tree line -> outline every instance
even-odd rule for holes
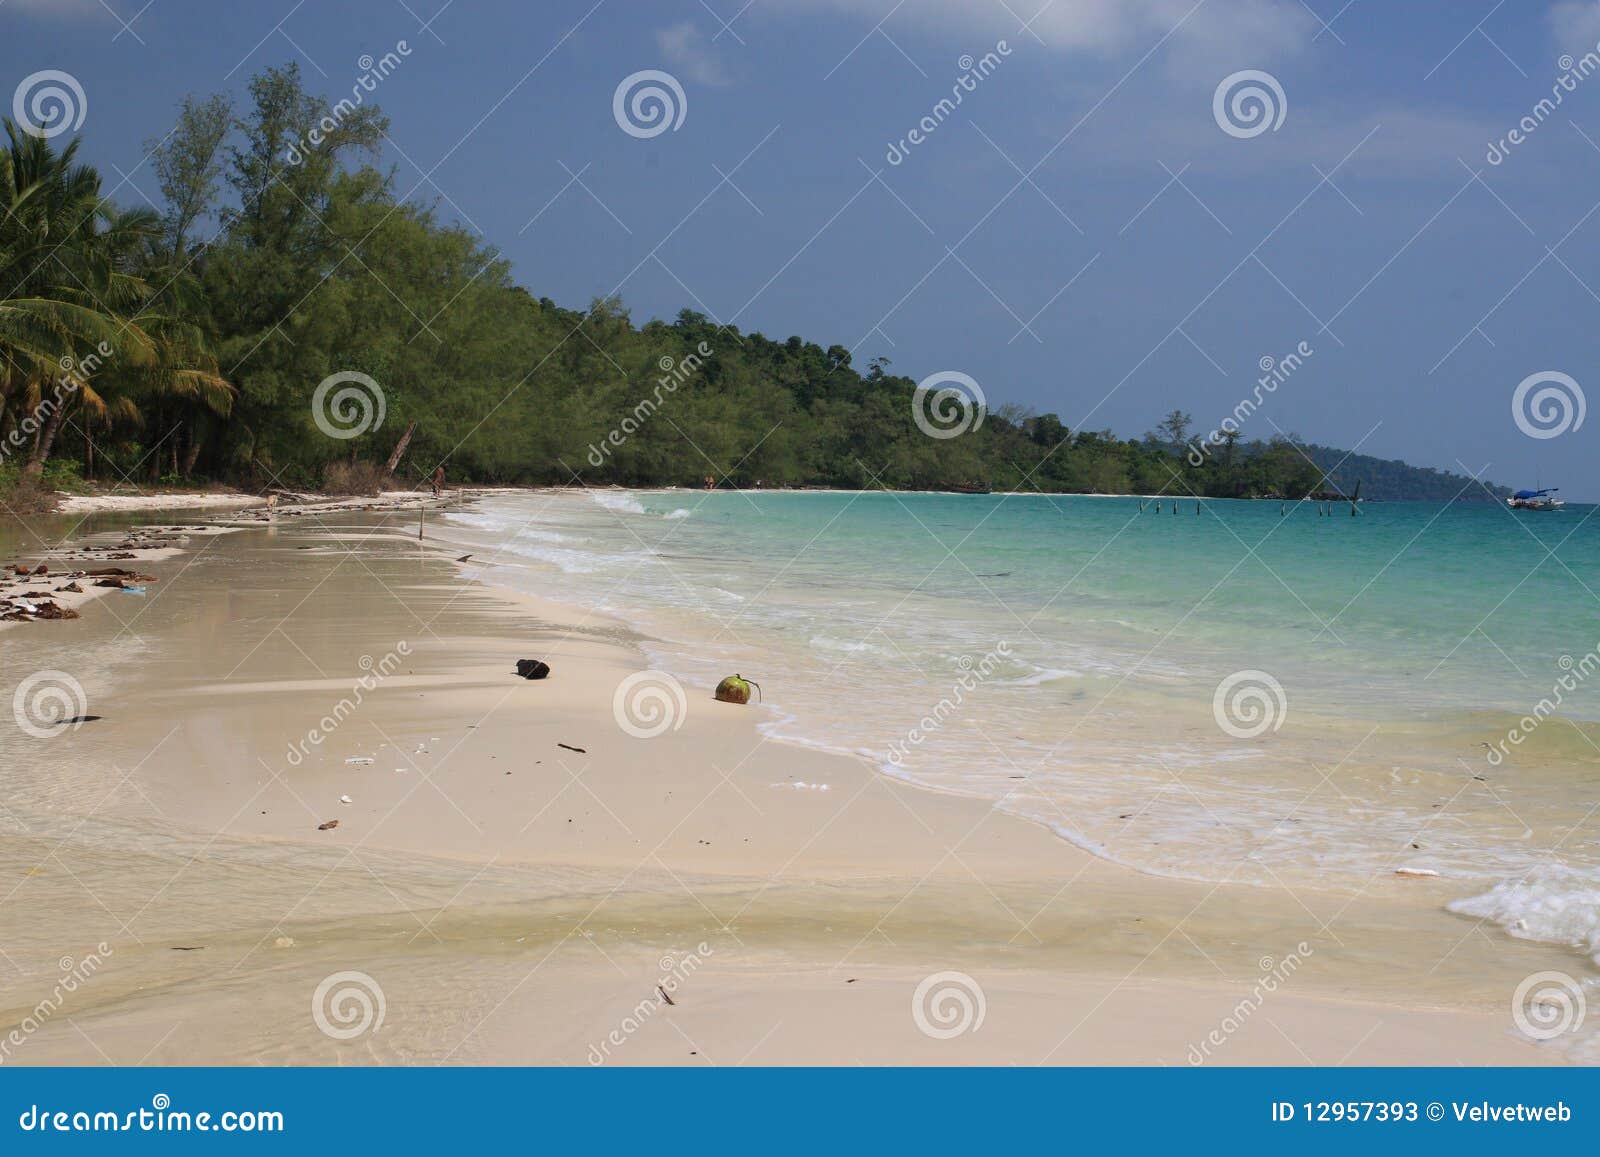
[[[735,485],[981,489],[1296,497],[1366,479],[1370,497],[1448,497],[1469,480],[1372,458],[1350,459],[1328,478],[1339,454],[1286,435],[1245,442],[1234,432],[1195,462],[1187,415],[1174,410],[1153,433],[1127,440],[1008,404],[985,411],[964,394],[932,395],[878,357],[858,369],[850,349],[729,328],[696,311],[636,325],[616,298],[567,309],[518,285],[500,251],[427,205],[406,199],[375,162],[389,125],[376,105],[346,111],[309,148],[306,126],[328,123],[330,109],[291,65],[255,75],[241,104],[224,95],[186,98],[170,136],[146,143],[161,207],[118,208],[73,141],[62,146],[6,120],[0,183],[0,489],[74,481],[346,488],[411,485],[444,464],[454,480],[510,484]]]

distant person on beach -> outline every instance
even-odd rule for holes
[[[445,478],[445,468],[441,465],[436,468],[430,483],[432,490],[433,497],[437,498],[440,497]]]

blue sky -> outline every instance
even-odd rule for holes
[[[1560,372],[1600,400],[1600,74],[1573,80],[1556,109],[1534,111],[1600,38],[1600,4],[1318,0],[665,0],[655,3],[477,0],[273,0],[241,5],[156,0],[0,0],[4,93],[41,68],[69,71],[85,89],[84,150],[128,204],[156,191],[142,143],[165,133],[185,92],[240,91],[252,70],[298,59],[309,84],[337,99],[361,76],[360,57],[410,49],[373,96],[390,116],[397,183],[498,244],[532,292],[575,306],[616,291],[639,321],[692,307],[747,330],[845,345],[915,378],[950,369],[972,375],[990,400],[1055,411],[1069,424],[1139,434],[1176,406],[1209,430],[1255,391],[1259,363],[1307,344],[1313,353],[1242,425],[1246,438],[1293,430],[1308,439],[1530,486],[1536,478],[1576,499],[1600,500],[1600,414],[1552,438],[1531,438],[1513,418],[1513,394],[1530,374]],[[668,72],[683,90],[681,124],[647,139],[622,131],[612,109],[618,84],[642,69]],[[1243,69],[1269,73],[1283,93],[1281,124],[1257,135],[1213,111],[1219,83]],[[935,111],[976,58],[998,61],[947,116]],[[893,164],[886,154],[928,115],[937,126]],[[1493,164],[1486,154],[1527,116],[1538,123]]]

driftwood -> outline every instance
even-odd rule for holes
[[[384,473],[390,477],[394,474],[409,445],[418,423],[414,419],[406,428],[397,442],[392,453],[386,463]]]

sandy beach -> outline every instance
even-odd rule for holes
[[[434,517],[418,542],[414,507],[310,514],[201,536],[139,565],[160,579],[141,597],[86,600],[77,620],[24,625],[6,635],[13,684],[32,671],[65,673],[82,689],[85,717],[38,738],[8,726],[0,739],[10,782],[0,817],[0,1023],[18,1027],[0,1052],[5,1064],[1316,1064],[1543,1064],[1571,1059],[1514,1032],[1507,997],[1525,975],[1568,964],[1564,953],[1444,911],[1448,890],[1429,878],[1377,878],[1361,889],[1267,888],[1158,879],[1095,858],[991,803],[899,784],[855,760],[770,740],[758,729],[767,708],[714,702],[711,686],[686,679],[686,708],[660,735],[629,734],[613,709],[620,684],[649,665],[629,627],[576,608],[486,585]],[[527,682],[512,672],[518,658],[547,660],[551,677]],[[767,672],[765,696],[782,702],[782,672]],[[30,561],[29,543],[12,538],[7,559]],[[164,525],[229,516],[163,513]]]

